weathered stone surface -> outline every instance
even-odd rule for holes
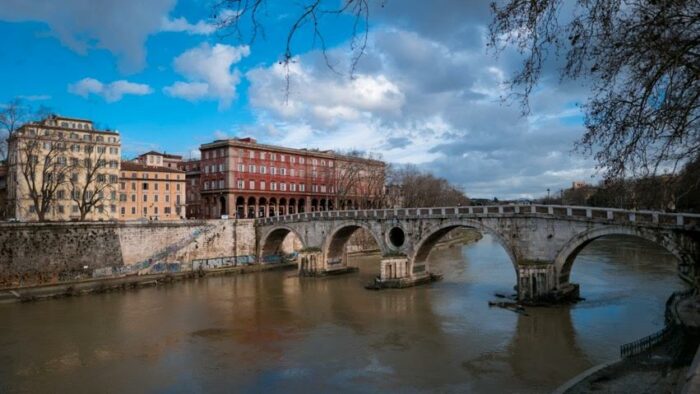
[[[255,233],[252,220],[211,220],[206,221],[151,222],[147,223],[15,223],[0,225],[0,286],[28,285],[98,276],[107,276],[111,273],[127,272],[131,267],[133,272],[161,263],[190,263],[196,260],[242,256],[250,256],[249,261],[254,261],[256,246]]]

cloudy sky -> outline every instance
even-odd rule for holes
[[[571,151],[574,143],[584,130],[577,104],[585,100],[586,90],[580,83],[560,83],[555,64],[549,65],[532,99],[532,113],[522,118],[518,104],[505,104],[499,99],[508,93],[502,84],[520,65],[517,55],[508,51],[497,57],[486,49],[486,29],[491,17],[487,1],[439,0],[385,0],[385,6],[372,8],[367,51],[350,77],[349,14],[322,20],[331,71],[308,30],[302,30],[293,47],[297,57],[289,69],[289,92],[286,88],[286,70],[279,64],[286,33],[303,1],[271,0],[263,16],[266,34],[240,40],[228,31],[218,31],[212,23],[210,0],[63,0],[0,0],[0,33],[4,44],[0,54],[0,103],[19,96],[35,105],[44,105],[63,115],[90,118],[103,127],[117,128],[122,134],[125,154],[131,156],[152,148],[192,156],[201,143],[231,136],[253,136],[261,142],[291,146],[341,150],[356,149],[378,153],[391,163],[412,163],[462,186],[470,197],[510,198],[539,196],[569,186],[573,180],[591,181],[595,173],[591,160]]]

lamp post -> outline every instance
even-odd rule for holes
[[[550,198],[550,190],[551,189],[547,188],[547,204],[549,204],[550,200],[549,202]]]

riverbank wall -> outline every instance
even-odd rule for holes
[[[198,270],[247,265],[254,263],[257,248],[253,220],[198,220],[196,221],[148,222],[50,223],[0,223],[0,288],[16,288],[102,278],[112,278],[121,276],[174,273]]]

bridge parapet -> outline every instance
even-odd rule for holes
[[[512,217],[516,216],[527,217],[533,216],[575,220],[603,222],[614,222],[620,224],[662,226],[667,227],[700,228],[700,214],[682,213],[673,213],[644,210],[627,210],[615,208],[605,208],[582,206],[550,205],[534,205],[504,205],[482,206],[413,208],[357,210],[320,211],[262,218],[256,219],[256,225],[266,225],[314,220],[361,219],[374,219],[383,220],[388,219],[425,218],[429,219],[463,217]]]

